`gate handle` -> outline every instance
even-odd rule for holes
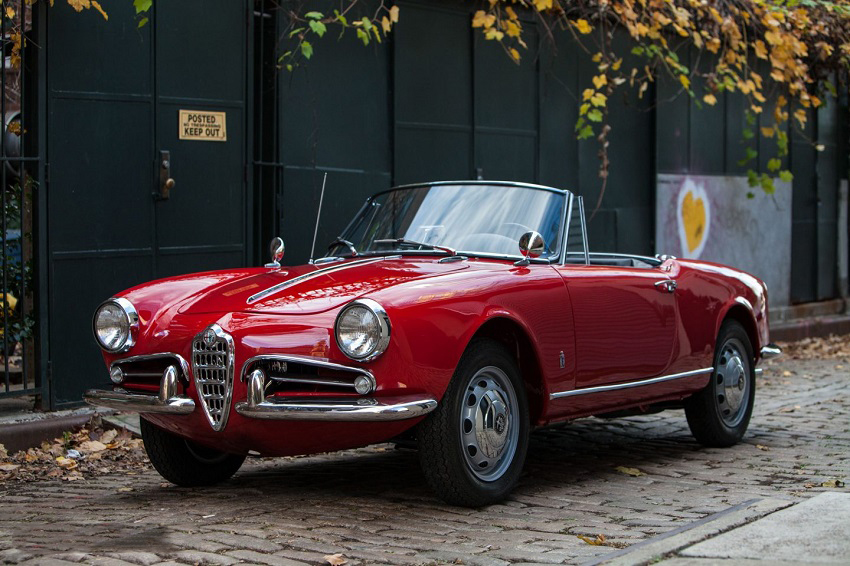
[[[160,179],[159,192],[156,196],[158,200],[166,200],[170,198],[170,192],[177,182],[171,177],[171,168],[170,151],[166,150],[160,150]]]

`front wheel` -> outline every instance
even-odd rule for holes
[[[198,444],[169,432],[141,418],[139,422],[145,449],[152,464],[162,477],[175,484],[184,487],[191,487],[212,485],[229,479],[241,466],[247,456],[221,452]]]
[[[471,344],[461,360],[440,405],[420,426],[418,437],[420,462],[428,484],[448,504],[475,507],[497,502],[505,497],[515,485],[522,470],[528,446],[529,421],[525,390],[514,360],[499,343],[489,340],[477,340]]]
[[[725,321],[721,327],[718,337],[714,360],[714,369],[710,381],[703,390],[693,395],[685,405],[685,411],[690,430],[697,441],[704,445],[714,447],[729,447],[740,441],[746,431],[753,410],[755,391],[755,380],[754,359],[752,345],[744,328],[737,321]]]

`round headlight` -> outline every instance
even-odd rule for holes
[[[127,299],[119,298],[106,301],[96,311],[93,322],[94,334],[101,348],[109,352],[120,352],[129,350],[134,344],[138,326],[138,313]]]
[[[343,308],[336,320],[335,331],[338,346],[346,356],[359,361],[369,361],[377,357],[385,351],[389,343],[390,337],[390,322],[386,311],[375,301],[368,299],[360,299],[353,301]]]

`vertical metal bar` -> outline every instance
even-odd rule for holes
[[[27,271],[27,262],[31,254],[26,252],[30,249],[28,243],[31,232],[31,221],[26,221],[25,217],[28,213],[28,173],[25,169],[23,160],[27,155],[26,132],[25,127],[26,97],[27,91],[25,78],[23,74],[27,68],[27,58],[25,47],[21,54],[21,68],[19,113],[21,126],[20,151],[18,166],[20,172],[21,192],[21,263],[21,308],[20,312],[22,324],[26,322],[30,309],[26,277]],[[21,371],[23,388],[28,389],[29,366],[28,361],[29,355],[28,348],[29,338],[21,339],[22,357]],[[22,28],[26,27],[26,0],[20,0],[20,9]],[[26,235],[23,228],[27,228]]]
[[[585,214],[584,206],[583,201],[583,197],[579,197],[579,211],[581,223],[582,239],[584,248],[585,262],[586,265],[590,265],[589,256],[589,250],[587,236],[587,232]]]
[[[48,26],[46,2],[37,3],[38,17],[33,19],[34,32],[37,38],[37,44],[44,47],[37,50],[37,79],[35,83],[37,106],[37,121],[40,131],[37,137],[37,152],[39,159],[36,164],[39,189],[35,195],[37,199],[36,213],[34,217],[34,231],[37,246],[35,256],[37,263],[34,280],[38,285],[36,294],[37,306],[36,326],[37,348],[36,352],[37,368],[41,394],[41,409],[52,409],[54,405],[49,357],[49,327],[50,323],[49,296],[49,276],[47,216],[48,207],[47,194],[47,145],[46,141],[47,125],[47,32]]]
[[[2,224],[3,243],[2,260],[2,301],[3,337],[2,342],[4,365],[4,381],[6,394],[10,391],[9,361],[8,356],[9,324],[9,312],[8,297],[9,293],[8,278],[8,255],[7,222],[6,214],[7,210],[7,168],[8,164],[6,150],[6,99],[8,94],[6,80],[6,59],[5,52],[0,55],[2,59],[0,66],[0,84],[2,84],[2,98],[0,98],[0,114],[2,118],[3,130],[0,134],[0,157],[0,189],[2,189]],[[5,42],[6,34],[6,18],[0,15],[0,37]]]
[[[566,205],[565,222],[563,231],[562,254],[561,265],[566,264],[568,249],[568,243],[571,220],[575,198],[575,197],[571,191],[568,195],[568,199]]]

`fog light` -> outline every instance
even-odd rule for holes
[[[118,384],[122,383],[124,379],[124,374],[120,367],[116,366],[110,370],[110,377],[113,383]]]
[[[361,375],[356,378],[354,382],[355,389],[358,394],[364,395],[372,392],[374,388],[373,380],[366,376]]]

